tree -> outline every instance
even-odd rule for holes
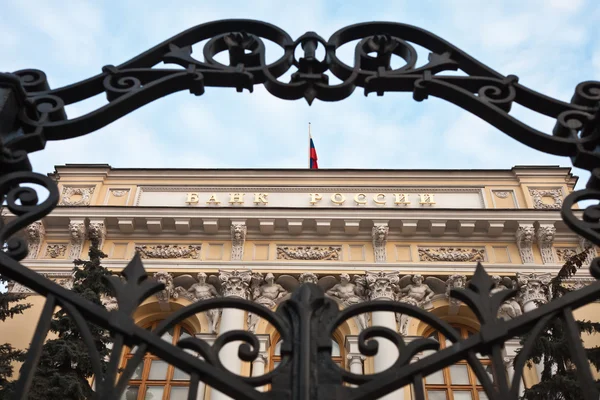
[[[44,345],[36,373],[34,377],[29,396],[29,400],[82,400],[92,398],[93,390],[89,380],[94,376],[89,351],[82,338],[80,328],[71,316],[61,309],[54,314],[50,330],[58,336],[54,339],[48,340]],[[89,261],[75,260],[73,272],[73,291],[90,301],[102,306],[101,297],[111,294],[105,278],[112,274],[101,265],[101,259],[107,256],[99,250],[97,239],[92,239],[89,251]],[[109,352],[107,345],[111,340],[106,330],[92,324],[88,325],[101,360],[106,360]],[[104,361],[103,370],[106,370],[106,362]]]
[[[566,335],[565,324],[560,318],[553,318],[546,328],[535,341],[528,362],[530,366],[534,363],[543,365],[540,382],[530,388],[525,390],[522,399],[529,400],[577,400],[583,398],[582,388],[577,378],[577,371],[572,361]],[[574,255],[567,260],[558,273],[552,280],[550,284],[551,300],[556,299],[573,290],[565,285],[564,281],[572,277],[583,266],[590,250],[586,250]],[[578,320],[577,322],[580,332],[589,334],[600,333],[600,322],[595,322]],[[600,370],[600,347],[586,348],[587,357],[592,365]],[[526,337],[521,341],[524,343]]]
[[[14,348],[8,343],[0,344],[0,399],[8,398],[12,390],[13,382],[10,380],[14,372],[13,363],[24,361],[25,352]],[[22,302],[28,295],[5,292],[0,294],[0,321],[4,321],[9,318],[13,318],[16,314],[21,314],[27,309],[31,307],[30,304]],[[0,275],[0,285],[4,286],[9,283]]]

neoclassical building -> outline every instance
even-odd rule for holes
[[[274,309],[302,282],[316,283],[343,307],[368,300],[397,300],[416,305],[454,325],[465,337],[478,330],[477,319],[465,305],[447,296],[452,287],[464,287],[480,261],[494,278],[496,289],[518,288],[518,296],[502,304],[499,316],[509,320],[548,301],[548,283],[567,258],[589,246],[564,226],[559,214],[564,197],[572,191],[577,180],[566,167],[518,166],[508,170],[278,170],[118,169],[105,165],[68,165],[58,167],[52,176],[58,183],[61,194],[60,204],[48,217],[28,227],[29,255],[24,264],[68,287],[74,258],[85,257],[91,236],[97,238],[107,256],[102,265],[119,272],[138,251],[151,277],[165,283],[166,289],[143,302],[134,314],[137,323],[150,329],[172,312],[196,301],[217,296],[237,296]],[[260,357],[250,364],[237,359],[237,347],[225,347],[220,357],[228,369],[243,375],[261,375],[277,366],[280,359],[278,333],[264,320],[240,310],[226,309],[197,314],[176,326],[164,338],[174,342],[191,335],[211,341],[221,333],[239,328],[254,331],[260,339]],[[349,319],[332,337],[333,361],[353,372],[368,374],[386,369],[398,356],[395,348],[381,339],[379,355],[367,358],[358,351],[357,336],[366,326],[381,325],[400,332],[407,341],[421,336],[438,338],[442,348],[449,345],[443,336],[419,320],[385,311]],[[186,399],[188,375],[148,354],[134,375],[124,399]],[[425,385],[429,400],[486,399],[473,373],[464,362],[427,377]],[[27,300],[35,306],[25,314],[5,323],[10,328],[0,331],[0,342],[9,341],[16,347],[27,348],[44,301],[33,293]],[[506,345],[506,367],[509,374],[520,339],[516,338]],[[577,311],[577,318],[596,318],[600,310],[595,302]],[[224,395],[203,386],[197,399],[225,399]],[[535,384],[539,375],[535,367],[525,372],[524,385]],[[411,400],[410,386],[385,398]],[[583,268],[572,285],[584,285],[592,279]],[[12,285],[10,291],[28,292],[22,285]],[[116,306],[110,298],[106,298],[107,309]],[[131,354],[123,354],[124,366]]]

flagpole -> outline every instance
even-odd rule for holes
[[[311,148],[310,144],[311,136],[311,124],[309,121],[308,126],[308,130],[309,140],[308,144],[309,150],[309,170],[311,167]]]

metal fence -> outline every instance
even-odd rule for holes
[[[96,399],[118,399],[144,352],[150,352],[191,375],[189,399],[195,399],[199,380],[235,399],[375,399],[412,383],[416,399],[424,399],[423,377],[461,360],[467,360],[491,400],[517,399],[525,361],[535,339],[552,317],[564,319],[573,360],[587,400],[597,400],[600,394],[590,370],[572,310],[600,298],[599,281],[508,321],[496,318],[499,306],[513,291],[490,294],[493,282],[480,264],[466,289],[454,289],[452,295],[470,306],[482,326],[478,333],[464,340],[450,324],[417,307],[397,302],[371,301],[341,309],[315,285],[304,284],[275,311],[242,299],[224,298],[201,301],[174,312],[152,332],[135,325],[131,316],[138,304],[163,287],[148,278],[138,255],[112,283],[120,309],[111,312],[82,298],[18,263],[27,255],[27,242],[16,233],[51,212],[59,200],[58,188],[51,178],[32,172],[27,153],[44,149],[46,141],[69,139],[95,131],[134,110],[161,97],[184,89],[201,96],[205,87],[231,87],[240,92],[261,84],[274,96],[288,100],[296,99],[338,101],[350,96],[357,87],[380,96],[393,91],[412,92],[414,100],[421,101],[433,96],[449,101],[484,120],[525,145],[550,154],[571,157],[573,165],[592,172],[586,189],[570,193],[563,203],[561,215],[569,228],[596,245],[600,245],[600,205],[589,205],[582,213],[573,211],[573,205],[583,200],[600,201],[600,81],[587,81],[578,85],[570,103],[550,98],[518,83],[518,77],[501,75],[434,34],[407,24],[375,22],[343,27],[326,40],[311,31],[294,40],[280,28],[264,22],[248,20],[224,20],[199,25],[173,37],[121,65],[103,67],[101,74],[62,88],[51,89],[42,70],[23,70],[0,75],[0,197],[13,216],[0,223],[0,241],[6,250],[0,253],[0,273],[47,298],[18,381],[18,398],[25,400],[56,305],[65,309],[79,325],[95,366]],[[249,362],[258,356],[258,340],[251,332],[233,331],[222,334],[212,347],[198,338],[186,339],[175,346],[160,339],[162,333],[186,317],[213,308],[237,308],[254,313],[271,323],[283,338],[281,365],[261,377],[242,377],[227,371],[216,357],[222,346],[236,340],[251,345],[240,349],[240,357]],[[405,344],[400,334],[383,327],[367,327],[359,336],[360,351],[367,356],[376,354],[377,346],[370,338],[381,337],[392,340],[401,355],[390,369],[371,375],[354,375],[331,362],[331,336],[337,327],[351,317],[371,311],[390,311],[421,319],[456,344],[411,363],[412,356],[424,350],[438,348],[435,341],[423,338]],[[87,326],[88,321],[110,330],[114,342],[108,370],[103,372]],[[510,110],[514,102],[557,121],[551,133],[541,132],[512,117]],[[502,353],[505,340],[531,332],[515,363],[515,373],[511,382],[505,376]],[[102,93],[106,94],[107,104],[81,117],[68,119],[64,107]],[[344,64],[335,53],[340,46],[357,39],[353,65]],[[282,57],[267,65],[263,38],[272,41],[283,49]],[[139,351],[121,374],[118,362],[124,346],[138,346]],[[417,53],[411,42],[431,51],[428,62],[417,68]],[[476,354],[485,353],[491,358],[493,378],[486,373]],[[192,57],[192,45],[207,39],[202,60]],[[591,261],[591,275],[600,279],[600,257]],[[31,184],[39,185],[49,190],[48,198],[40,199]],[[220,52],[228,52],[230,65],[224,65],[213,58]],[[402,68],[392,68],[390,61],[394,55],[406,60]],[[180,65],[179,69],[155,68],[161,62]],[[291,69],[295,71],[287,83],[277,79]],[[327,73],[335,75],[342,83],[329,85]],[[316,48],[324,47],[326,55],[322,60],[316,57]],[[185,347],[201,353],[203,360],[186,353]],[[253,388],[269,384],[270,390],[262,393]],[[298,59],[294,53],[300,45],[303,56]],[[443,72],[461,70],[464,76]]]

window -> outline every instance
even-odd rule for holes
[[[189,381],[189,375],[164,361],[150,354],[146,354],[143,360],[137,367],[132,376],[128,387],[120,400],[187,400]],[[175,345],[180,340],[192,336],[182,325],[177,325],[164,334],[161,338]],[[135,351],[135,347],[125,355],[121,368],[124,368],[129,359],[133,357]],[[153,329],[156,327],[156,322],[146,328]]]
[[[488,398],[481,385],[471,368],[464,359],[453,365],[438,371],[426,377],[425,382],[426,398],[429,400],[487,400]],[[452,346],[452,342],[445,338],[444,335],[438,332],[432,332],[428,337],[436,339],[440,344],[440,350]],[[463,327],[455,327],[460,333],[462,338],[467,338],[472,332]],[[491,366],[489,360],[482,358],[480,359],[486,370],[491,376]]]
[[[332,361],[342,368],[344,368],[343,360],[340,347],[338,343],[334,340],[332,340]],[[274,347],[271,358],[271,369],[277,367],[281,361],[281,341],[278,341]]]

